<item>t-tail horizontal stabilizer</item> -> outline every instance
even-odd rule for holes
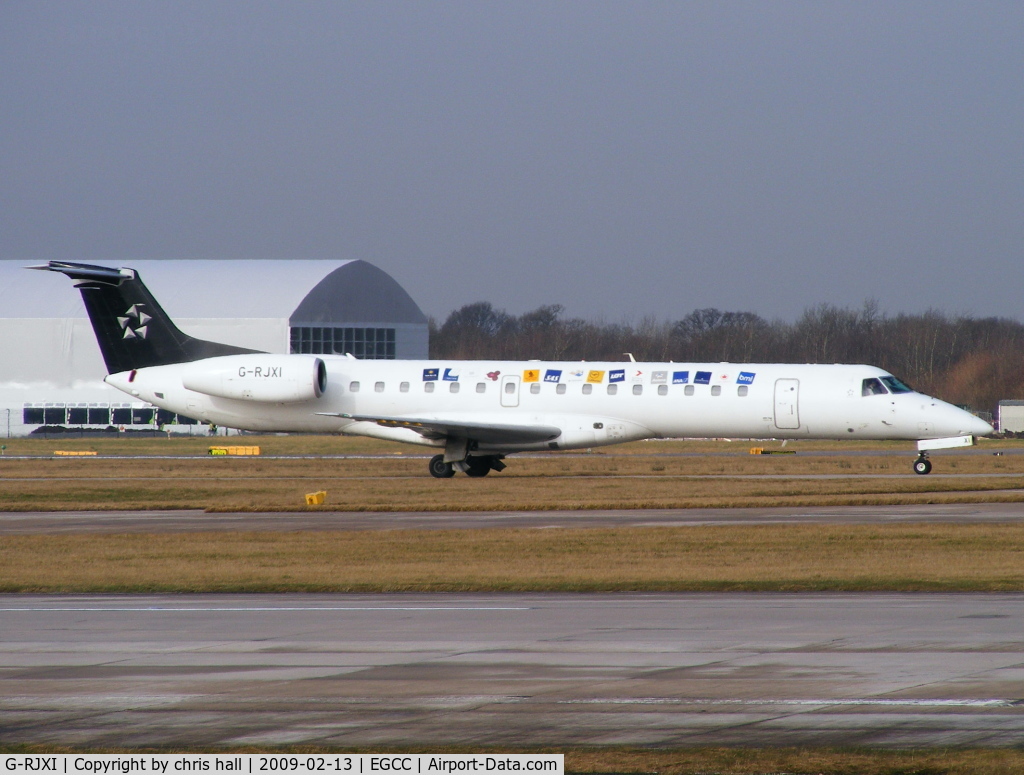
[[[75,282],[80,291],[108,371],[112,374],[145,367],[190,362],[217,356],[260,352],[239,347],[196,339],[185,334],[176,327],[144,284],[135,270],[56,261],[28,268],[63,273]]]

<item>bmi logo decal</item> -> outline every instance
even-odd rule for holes
[[[125,313],[117,318],[120,326],[123,330],[123,339],[145,339],[148,332],[148,322],[152,319],[151,316],[141,311],[142,304],[133,304]]]

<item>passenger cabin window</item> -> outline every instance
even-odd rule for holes
[[[663,384],[664,385],[659,385],[657,391],[658,395],[664,396],[668,394],[668,386]]]
[[[719,385],[715,385],[711,387],[711,396],[720,396],[722,391],[721,386]]]
[[[737,390],[737,396],[743,397],[748,395],[748,386],[744,385],[740,385]]]
[[[632,386],[632,391],[634,395],[641,395],[643,392],[643,386],[640,384],[636,384]]]
[[[476,393],[486,393],[486,383],[480,382],[476,384]]]
[[[504,391],[507,394],[514,394],[516,391],[516,382],[510,381],[505,384]]]
[[[375,391],[379,393],[384,392],[385,388],[385,382],[381,381],[376,382],[374,387]]]
[[[558,384],[556,387],[556,393],[561,395],[566,393],[566,385],[564,384]]]
[[[455,393],[459,392],[460,388],[460,383],[456,382],[450,382],[450,393]]]
[[[617,394],[617,384],[609,384],[607,387],[607,394],[613,395]]]
[[[591,384],[584,384],[582,387],[582,394],[587,395],[592,394],[593,385]]]
[[[435,388],[435,382],[429,381],[424,383],[424,390],[426,393],[430,393],[434,392]]]
[[[686,396],[690,396],[694,395],[694,385],[687,385],[684,389],[684,393]]]
[[[881,395],[887,394],[888,392],[879,379],[874,378],[863,379],[862,386],[862,396]]]
[[[359,392],[360,387],[360,383],[357,381],[351,381],[349,387],[350,392]]]
[[[399,388],[400,392],[405,393],[409,392],[410,386],[410,382],[401,382]]]
[[[533,394],[540,394],[540,383],[533,383],[530,387],[530,392]]]
[[[914,390],[894,376],[887,376],[880,379],[889,389],[892,394],[897,394],[912,392]]]

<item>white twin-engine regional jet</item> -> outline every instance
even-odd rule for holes
[[[586,448],[651,438],[700,437],[917,440],[919,454],[912,467],[920,475],[931,471],[928,450],[972,445],[975,436],[992,433],[991,425],[955,406],[918,393],[880,368],[864,365],[596,362],[411,361],[358,360],[350,356],[263,353],[187,337],[171,322],[134,270],[51,261],[38,268],[67,274],[81,291],[109,373],[105,381],[128,394],[174,412],[227,427],[260,431],[341,432],[444,449],[428,463],[432,476],[450,478],[458,470],[477,478],[504,469],[503,457],[514,452]]]

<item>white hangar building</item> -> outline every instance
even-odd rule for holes
[[[388,274],[364,260],[130,260],[97,264],[133,267],[178,328],[195,337],[273,353],[350,353],[358,358],[423,359],[428,358],[428,326],[426,317],[408,293]],[[25,270],[26,262],[0,260],[0,437],[25,435],[43,425],[96,430],[112,426],[138,429],[189,424],[188,420],[137,402],[102,382],[106,370],[79,292],[67,278],[55,273]]]

